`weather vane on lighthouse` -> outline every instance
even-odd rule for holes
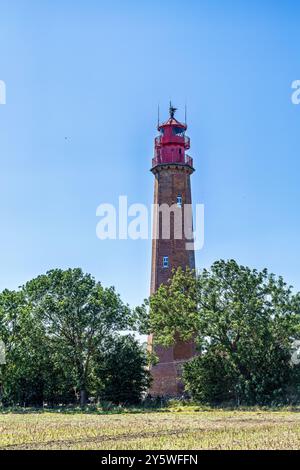
[[[172,102],[170,100],[169,114],[170,112],[170,118],[173,119],[177,110],[178,109],[172,106]]]

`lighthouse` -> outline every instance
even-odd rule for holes
[[[195,269],[195,257],[192,239],[192,215],[191,206],[192,202],[190,177],[194,171],[193,160],[186,152],[190,147],[190,139],[186,134],[187,124],[179,122],[175,117],[176,110],[170,102],[169,118],[165,123],[158,123],[157,129],[159,133],[154,142],[154,155],[151,170],[154,176],[154,199],[152,253],[151,278],[151,294],[155,293],[159,286],[168,282],[172,275],[172,271],[180,267],[185,268]],[[152,396],[159,396],[174,397],[182,395],[184,389],[181,377],[183,364],[195,355],[195,345],[193,341],[183,342],[178,338],[173,346],[166,348],[156,344],[152,333],[148,339],[148,348],[158,356],[158,363],[151,368],[152,384],[148,394]],[[165,219],[168,207],[169,209],[170,230],[164,230],[163,224],[169,223]]]

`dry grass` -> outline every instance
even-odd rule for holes
[[[99,414],[34,413],[21,414],[17,413],[0,414],[0,449],[107,449],[111,450],[144,449],[154,450],[171,449],[300,449],[300,413],[289,411],[215,411],[190,411],[158,413]]]

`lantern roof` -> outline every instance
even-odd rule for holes
[[[182,123],[179,121],[174,117],[177,110],[177,108],[173,107],[171,101],[170,103],[169,112],[170,116],[168,120],[165,122],[161,124],[158,124],[158,130],[162,130],[160,129],[166,127],[170,126],[174,126],[182,128],[184,130],[188,129],[187,128],[187,125]]]

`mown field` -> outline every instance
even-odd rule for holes
[[[111,450],[140,449],[260,449],[300,449],[300,413],[296,411],[188,411],[107,414],[91,414],[55,412],[29,413],[6,413],[0,414],[0,449],[107,449]]]

